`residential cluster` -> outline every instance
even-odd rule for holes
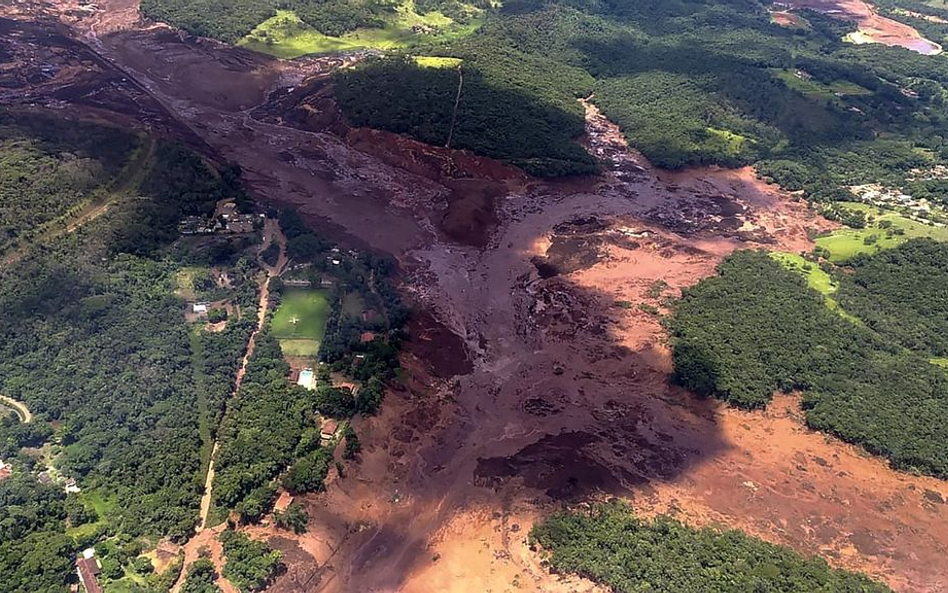
[[[935,211],[935,207],[925,198],[917,199],[910,195],[904,193],[898,189],[884,187],[878,184],[865,184],[849,188],[860,202],[883,208],[896,208],[902,211],[906,217],[923,223],[941,227],[946,225],[935,218],[940,218]]]
[[[236,204],[232,201],[226,200],[218,204],[213,215],[209,217],[197,216],[185,216],[178,225],[178,232],[183,235],[224,234],[244,234],[253,232],[263,224],[266,214],[243,214],[238,212]]]

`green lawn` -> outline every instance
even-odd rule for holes
[[[325,291],[317,290],[289,290],[284,292],[280,306],[274,314],[271,324],[271,333],[280,340],[285,355],[308,356],[316,354],[323,335],[330,306]]]
[[[362,28],[338,37],[326,36],[303,22],[293,11],[280,10],[275,16],[260,24],[237,44],[253,50],[286,59],[290,59],[305,55],[364,49],[390,50],[408,47],[421,43],[450,41],[473,33],[481,24],[481,18],[473,18],[470,24],[464,25],[456,24],[449,18],[438,12],[420,15],[415,12],[413,0],[408,0],[397,8],[383,28]],[[417,33],[412,27],[430,29],[430,33]]]
[[[932,226],[909,219],[891,210],[883,210],[867,204],[852,202],[839,202],[840,205],[853,210],[860,210],[872,215],[875,220],[864,229],[841,229],[816,239],[816,244],[830,251],[830,260],[835,262],[842,261],[861,253],[873,254],[884,249],[893,248],[912,238],[927,237],[940,241],[948,241],[948,228]],[[879,227],[880,221],[891,221],[892,228],[904,230],[904,234],[887,236],[886,230]],[[875,236],[875,243],[867,244],[866,239]]]
[[[851,315],[840,308],[838,303],[833,297],[838,288],[838,284],[827,272],[820,268],[818,264],[807,261],[801,255],[783,252],[772,252],[768,254],[787,269],[804,276],[809,287],[819,292],[824,296],[827,307],[853,323],[861,324],[861,320]]]

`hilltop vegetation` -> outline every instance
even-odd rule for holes
[[[578,574],[609,587],[617,593],[631,593],[645,591],[672,591],[684,593],[766,591],[772,593],[820,593],[824,592],[879,593],[890,591],[887,587],[855,573],[832,569],[821,559],[804,557],[787,548],[771,544],[736,531],[721,531],[709,528],[694,529],[664,515],[650,521],[635,517],[630,508],[620,502],[595,507],[591,512],[560,512],[535,525],[530,534],[531,541],[541,545],[553,570]]]
[[[669,322],[673,346],[674,380],[700,394],[719,397],[738,407],[752,408],[766,406],[775,391],[802,391],[807,424],[889,458],[896,468],[919,470],[943,478],[948,476],[948,456],[943,445],[948,436],[948,427],[939,420],[948,417],[948,378],[943,370],[928,362],[932,352],[942,352],[931,337],[945,318],[938,318],[939,296],[930,308],[924,298],[934,296],[943,271],[928,285],[922,278],[933,272],[933,258],[948,254],[944,246],[915,242],[857,264],[855,277],[841,279],[837,297],[843,310],[865,319],[882,333],[847,320],[825,306],[822,295],[807,287],[805,280],[762,252],[738,252],[721,264],[717,274],[684,291]],[[908,313],[921,324],[902,330],[893,320]],[[909,280],[903,285],[895,279],[903,264]],[[916,354],[898,345],[899,340],[913,347],[925,346]]]
[[[572,93],[551,87],[543,99],[505,91],[505,86],[519,78],[520,64],[527,57],[483,55],[483,48],[471,46],[470,51],[458,52],[463,61],[463,88],[455,117],[454,109],[461,81],[457,69],[425,67],[410,59],[390,58],[371,62],[358,69],[341,71],[336,77],[337,97],[351,123],[358,126],[380,128],[412,136],[427,143],[470,150],[476,153],[507,161],[531,173],[549,176],[588,173],[595,171],[594,159],[572,140],[583,132],[583,114]],[[547,74],[579,91],[589,79],[577,71],[548,62]]]
[[[605,114],[620,125],[632,144],[657,165],[671,169],[704,164],[731,166],[756,164],[759,172],[791,190],[803,189],[811,199],[839,200],[842,186],[873,180],[939,196],[938,183],[911,181],[909,171],[945,160],[948,123],[943,107],[948,81],[948,70],[943,61],[896,48],[846,45],[841,40],[851,26],[816,13],[803,11],[806,27],[788,28],[773,23],[764,3],[759,1],[685,0],[674,2],[554,2],[539,0],[516,0],[489,14],[480,30],[465,39],[413,49],[411,53],[464,58],[465,80],[484,80],[486,90],[474,85],[462,102],[466,111],[457,121],[490,122],[491,126],[473,127],[463,148],[513,161],[490,144],[495,130],[512,130],[520,140],[519,151],[540,161],[568,154],[582,117],[574,98],[589,95]],[[354,122],[404,133],[429,142],[442,144],[454,99],[453,92],[405,94],[397,105],[380,105],[376,97],[399,91],[393,81],[405,78],[404,66],[395,60],[367,66],[365,75],[342,75],[341,106]],[[446,72],[408,72],[408,79],[424,78],[433,87],[450,86]],[[512,104],[543,106],[529,125],[519,126],[520,110],[507,108]],[[512,57],[515,75],[495,77],[489,65]],[[563,168],[541,166],[530,171],[542,175],[562,174]],[[536,129],[563,130],[554,137],[529,132]],[[359,77],[358,94],[344,88]],[[405,124],[408,110],[415,121]]]
[[[0,114],[0,248],[22,237],[29,238],[44,225],[75,211],[97,194],[104,193],[109,183],[115,179],[139,143],[136,135],[114,127],[92,123],[64,121],[39,113],[1,109]]]
[[[839,297],[841,305],[865,322],[872,329],[901,346],[932,358],[948,358],[948,245],[927,239],[907,242],[899,247],[871,256],[860,256],[845,262],[853,273],[842,275]]]

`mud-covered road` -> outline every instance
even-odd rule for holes
[[[273,591],[589,591],[591,583],[549,575],[524,542],[532,521],[560,505],[615,494],[629,499],[641,513],[670,512],[693,524],[725,524],[885,580],[900,591],[948,592],[943,560],[948,550],[948,484],[899,473],[858,450],[804,428],[796,400],[782,396],[765,412],[742,413],[696,398],[668,384],[670,357],[658,319],[648,311],[713,271],[716,264],[735,248],[764,248],[798,252],[811,247],[807,231],[828,226],[803,204],[757,181],[749,170],[661,173],[627,149],[617,129],[588,106],[586,146],[610,165],[602,178],[541,183],[484,158],[428,147],[384,133],[346,129],[327,98],[311,99],[320,76],[342,59],[281,62],[207,41],[187,40],[165,27],[140,23],[132,0],[108,0],[86,8],[61,2],[16,6],[0,13],[22,29],[41,12],[62,25],[64,55],[83,56],[100,74],[78,70],[30,94],[29,102],[79,114],[130,122],[185,139],[216,158],[240,163],[252,191],[262,202],[298,208],[312,224],[336,239],[390,253],[401,262],[404,293],[419,310],[411,324],[402,382],[389,393],[380,416],[356,421],[364,447],[361,462],[331,482],[327,493],[307,498],[311,530],[300,537],[259,526],[247,529],[283,550],[289,570],[274,583]],[[23,39],[18,56],[33,52]]]

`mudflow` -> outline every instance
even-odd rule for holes
[[[389,392],[380,416],[355,421],[365,450],[343,479],[334,476],[327,492],[304,499],[312,519],[309,532],[299,537],[264,526],[246,530],[283,550],[288,567],[272,591],[595,591],[586,580],[549,575],[525,541],[534,520],[561,506],[612,496],[627,497],[641,514],[670,513],[694,525],[727,525],[884,580],[901,592],[948,592],[943,560],[948,552],[948,486],[942,481],[894,472],[878,459],[804,427],[797,397],[780,396],[767,410],[745,414],[693,396],[669,384],[670,355],[657,317],[638,306],[643,303],[662,310],[662,299],[713,273],[715,265],[734,249],[757,248],[798,252],[812,247],[807,231],[830,227],[799,201],[757,181],[751,171],[693,170],[672,174],[656,170],[627,147],[618,129],[587,104],[587,148],[608,163],[602,177],[555,182],[536,181],[498,163],[456,151],[436,149],[382,132],[349,129],[334,106],[326,75],[359,55],[282,62],[205,40],[190,39],[161,25],[141,22],[134,0],[109,0],[93,5],[65,1],[6,3],[0,7],[3,63],[0,102],[134,125],[187,141],[213,159],[240,163],[253,194],[263,203],[297,208],[314,227],[339,241],[392,254],[401,264],[401,289],[418,312],[411,324],[403,381]],[[37,69],[52,61],[58,69],[39,77]],[[657,279],[669,285],[656,296]]]

